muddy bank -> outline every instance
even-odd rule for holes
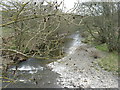
[[[59,76],[61,77],[57,78],[58,83],[63,87],[74,88],[74,87],[91,88],[118,88],[118,77],[114,75],[110,72],[108,72],[99,67],[96,63],[97,58],[100,58],[105,56],[103,52],[101,52],[90,46],[83,44],[85,45],[78,45],[76,49],[71,52],[73,53],[70,53],[65,57],[59,60],[52,63],[48,64],[48,67],[52,69],[52,71],[56,72],[57,73],[61,75]]]

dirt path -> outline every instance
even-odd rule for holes
[[[94,48],[90,46],[86,45],[83,45],[79,46],[71,53],[65,57],[59,60],[49,64],[47,66],[52,69],[52,71],[56,72],[57,73],[61,75],[59,76],[61,77],[57,78],[58,85],[59,84],[63,87],[73,88],[74,87],[91,88],[118,88],[118,80],[117,76],[115,76],[110,72],[108,72],[99,67],[96,63],[95,65],[94,62],[96,62],[96,58],[99,58],[104,57],[104,53],[102,53]]]

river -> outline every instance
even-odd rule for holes
[[[106,71],[99,66],[99,65],[94,63],[97,59],[94,58],[94,54],[96,54],[97,52],[98,57],[104,57],[104,53],[89,45],[87,45],[81,42],[81,36],[79,35],[79,31],[78,31],[73,34],[66,37],[66,41],[68,39],[63,46],[63,50],[65,51],[66,55],[66,56],[60,59],[56,60],[39,60],[32,58],[29,59],[17,65],[17,70],[16,72],[16,66],[12,66],[8,71],[11,72],[6,75],[15,81],[11,83],[8,82],[4,83],[3,82],[3,87],[12,88],[65,88],[63,87],[72,88],[118,88],[118,80],[119,78],[111,72]],[[15,75],[14,75],[10,73],[15,73]]]
[[[5,82],[3,83],[3,87],[10,88],[58,88],[62,87],[58,84],[57,79],[57,77],[61,76],[60,75],[51,70],[49,67],[47,67],[48,62],[52,60],[47,61],[45,60],[39,60],[32,58],[31,58],[27,60],[22,62],[16,66],[16,65],[13,66],[7,71],[10,72],[7,76],[14,80],[14,84],[13,82],[11,83]],[[73,53],[76,48],[81,44],[81,39],[79,33],[79,31],[75,32],[75,33],[71,35],[66,37],[68,39],[72,39],[66,43],[65,43],[64,47],[64,51],[65,51],[67,55]],[[12,74],[15,73],[14,75]],[[17,71],[16,69],[17,67]],[[6,81],[8,81],[7,79]]]

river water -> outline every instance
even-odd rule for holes
[[[32,58],[31,58],[26,61],[22,62],[16,66],[12,66],[8,71],[10,72],[7,76],[14,80],[14,84],[12,81],[12,83],[6,82],[3,83],[3,87],[12,88],[60,88],[61,86],[57,83],[57,79],[56,78],[60,76],[60,75],[56,73],[49,68],[47,67],[48,61],[47,62],[44,60],[39,60]],[[64,46],[64,50],[66,53],[68,55],[74,52],[76,48],[82,44],[81,42],[81,38],[78,31],[73,34],[67,37],[67,38],[71,38],[73,40],[68,41]],[[6,81],[8,81],[7,79]]]

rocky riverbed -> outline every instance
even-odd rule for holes
[[[52,69],[52,71],[56,72],[56,73],[60,74],[60,77],[57,78],[57,82],[63,87],[74,88],[82,87],[83,88],[118,88],[118,77],[114,75],[110,72],[108,72],[99,67],[96,63],[97,58],[101,58],[105,56],[104,53],[88,45],[82,44],[83,45],[78,45],[74,50],[65,57],[61,59],[51,63],[47,65],[48,67]]]

